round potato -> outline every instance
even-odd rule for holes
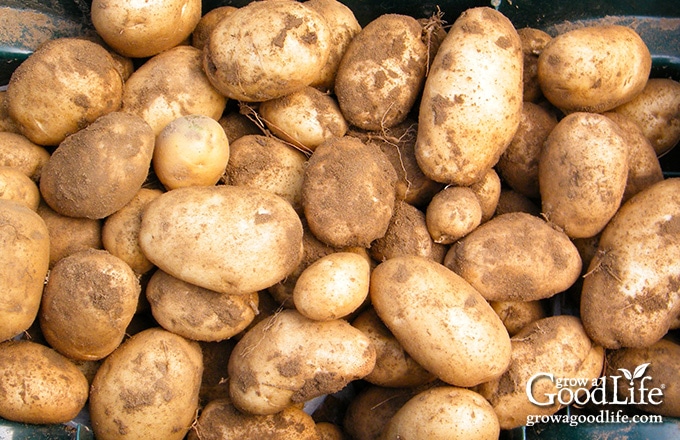
[[[41,200],[40,192],[36,183],[32,180],[24,173],[18,169],[12,167],[0,166],[0,199],[4,199],[16,201],[24,204],[36,212]]]
[[[154,0],[141,3],[130,0],[93,0],[91,7],[91,19],[97,33],[110,46],[117,52],[125,56],[136,58],[151,57],[165,50],[171,49],[189,37],[201,18],[202,10],[202,0]]]
[[[46,164],[50,157],[50,152],[44,147],[34,143],[24,136],[18,133],[0,131],[0,166],[8,166],[19,170],[36,182],[39,181],[43,166]]]
[[[482,208],[479,199],[473,190],[467,187],[450,186],[443,189],[433,197],[426,210],[426,222],[428,231],[435,243],[451,244],[474,230],[481,224],[482,216]]]
[[[105,114],[118,110],[121,106],[123,89],[123,81],[109,52],[97,43],[79,38],[59,38],[45,42],[24,62],[14,71],[7,88],[8,110],[10,115],[19,127],[21,133],[34,143],[47,146],[56,146],[68,136],[78,131]]]
[[[88,398],[89,386],[85,375],[68,359],[47,346],[27,340],[7,341],[0,344],[0,375],[3,379],[3,384],[0,390],[0,417],[17,422],[35,424],[52,424],[65,423],[75,418],[84,407]]]
[[[484,223],[494,216],[499,201],[502,188],[502,182],[500,177],[495,168],[491,168],[485,172],[478,181],[469,186],[477,196],[482,209],[482,215],[481,222]]]

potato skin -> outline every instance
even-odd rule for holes
[[[37,184],[21,171],[13,167],[0,166],[0,198],[16,201],[24,204],[31,209],[37,211],[41,199],[39,190]]]
[[[512,139],[520,121],[523,85],[522,81],[523,59],[520,39],[512,23],[498,11],[488,7],[478,7],[465,10],[454,23],[440,47],[432,63],[425,83],[420,106],[418,134],[415,153],[420,167],[427,176],[436,181],[464,186],[470,185],[481,178],[484,173],[498,161],[500,155]]]
[[[35,182],[39,181],[43,167],[50,157],[50,153],[45,147],[35,144],[26,137],[18,133],[0,131],[0,166],[7,166],[15,168],[21,171],[29,177]]]

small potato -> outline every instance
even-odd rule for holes
[[[319,259],[306,268],[297,279],[293,293],[293,301],[296,309],[304,316],[310,319],[323,321],[346,317],[360,307],[368,296],[370,273],[371,268],[368,260],[358,254],[350,252],[335,252]]]
[[[418,393],[402,406],[394,415],[381,435],[379,440],[396,440],[414,438],[441,440],[456,438],[475,440],[488,440],[500,438],[500,424],[491,404],[479,394],[471,390],[450,386],[438,386]]]
[[[8,166],[19,170],[36,182],[39,181],[42,169],[50,157],[50,152],[44,147],[34,143],[24,136],[18,133],[0,131],[0,166]]]
[[[348,125],[334,97],[308,85],[300,90],[279,98],[266,101],[259,105],[259,113],[261,118],[272,133],[281,139],[294,145],[301,150],[311,152],[315,150],[317,146],[327,139],[333,137],[342,137],[347,133]]]
[[[532,301],[489,301],[490,305],[499,316],[503,322],[510,336],[512,337],[526,326],[535,321],[546,317],[546,312],[542,303],[538,300]]]
[[[481,179],[469,186],[477,196],[482,209],[482,215],[481,222],[483,223],[491,219],[494,215],[499,201],[502,188],[502,183],[500,177],[493,167],[482,174]]]
[[[9,200],[0,200],[0,289],[3,294],[0,303],[0,341],[5,341],[29,329],[37,316],[42,296],[44,281],[49,269],[50,246],[48,229],[41,217],[33,210],[20,203]]]
[[[129,0],[120,1],[112,0],[93,0],[91,8],[91,19],[97,33],[115,50],[122,55],[135,58],[144,58],[153,56],[165,50],[171,49],[188,38],[200,20],[202,11],[202,0],[180,0],[160,1],[156,0],[139,3]]]
[[[109,52],[98,44],[81,38],[59,38],[45,42],[24,62],[14,72],[7,87],[8,110],[11,117],[17,124],[22,134],[38,145],[55,146],[62,142],[65,138],[83,128],[105,114],[118,110],[121,105],[123,89],[123,81]]]
[[[90,390],[89,411],[93,430],[97,439],[106,440],[135,438],[153,440],[182,440],[188,432],[197,413],[200,384],[203,370],[203,359],[199,344],[159,328],[152,328],[136,333],[105,359],[96,374]]]
[[[36,212],[41,200],[40,192],[36,183],[32,180],[24,173],[18,169],[12,167],[0,166],[0,199],[12,200],[24,204]]]
[[[451,244],[471,232],[481,224],[482,214],[482,209],[479,199],[473,190],[467,187],[450,186],[445,188],[435,195],[427,207],[426,214],[427,229],[432,238],[436,243]]]
[[[219,341],[230,338],[245,329],[253,320],[257,311],[258,301],[257,293],[231,295],[213,291],[182,281],[160,270],[156,270],[149,280],[145,291],[154,317],[159,324],[167,330],[186,338],[198,341]]]
[[[529,27],[517,29],[517,31],[521,41],[524,60],[523,65],[523,98],[525,102],[537,102],[543,96],[537,76],[538,66],[538,58],[541,53],[547,44],[553,38],[549,34],[542,30]]]
[[[344,432],[342,431],[341,427],[336,424],[329,422],[317,422],[316,425],[316,429],[318,432],[321,440],[344,440],[345,438]]]
[[[168,123],[157,136],[153,153],[152,165],[156,175],[166,189],[172,189],[188,186],[209,186],[217,184],[224,174],[230,156],[229,142],[221,125],[213,118],[203,115],[194,114],[180,117]]]
[[[398,14],[383,14],[372,20],[350,41],[338,67],[334,89],[341,110],[348,122],[352,125],[365,130],[379,130],[391,127],[405,120],[419,95],[425,78],[428,59],[428,49],[422,38],[423,28],[415,18]]]
[[[412,397],[419,391],[412,388],[390,388],[373,385],[369,385],[358,393],[349,403],[343,419],[343,429],[352,439],[361,440],[377,440],[387,424],[396,412]]]
[[[219,22],[237,9],[237,6],[217,6],[203,14],[193,31],[191,35],[191,45],[201,51],[205,46],[213,29]]]
[[[88,398],[89,386],[85,375],[68,359],[47,346],[34,342],[24,340],[20,341],[6,341],[0,344],[0,377],[2,377],[2,387],[0,393],[0,417],[21,423],[38,424],[52,424],[65,423],[75,418],[84,407]]]

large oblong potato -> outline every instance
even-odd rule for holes
[[[510,20],[499,12],[489,7],[478,7],[466,10],[457,18],[440,47],[432,63],[425,83],[420,106],[416,155],[419,165],[427,176],[436,181],[464,186],[468,186],[481,179],[485,172],[495,164],[512,139],[519,125],[523,99],[523,82],[522,77],[523,55],[519,36]]]
[[[225,293],[251,293],[267,288],[280,281],[296,268],[302,256],[302,240],[303,230],[300,218],[288,202],[271,192],[257,188],[221,185],[217,186],[179,188],[167,192],[150,201],[143,213],[139,234],[140,247],[148,259],[161,269],[179,279],[207,289]]]

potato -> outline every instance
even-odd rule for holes
[[[675,232],[675,222],[679,215],[680,179],[668,178],[636,194],[623,205],[601,234],[596,254],[593,258],[583,281],[580,309],[584,327],[593,340],[606,348],[643,347],[653,344],[664,336],[680,311],[680,300],[676,286],[676,263],[679,257],[678,236]]]
[[[123,82],[108,51],[98,44],[84,39],[76,38],[59,38],[46,41],[24,62],[14,71],[7,87],[8,110],[11,117],[19,127],[21,133],[31,141],[39,145],[56,146],[68,136],[78,131],[105,114],[118,110],[122,104]]]
[[[7,341],[0,343],[0,375],[3,379],[3,384],[0,390],[0,417],[21,423],[40,424],[50,424],[65,423],[75,418],[84,407],[88,398],[88,382],[84,374],[68,359],[47,346],[27,340]]]
[[[129,0],[122,1],[108,0],[93,0],[91,8],[91,19],[97,33],[105,42],[122,55],[135,58],[151,57],[165,50],[171,49],[188,38],[200,20],[202,11],[202,2],[198,0],[185,0],[155,1],[140,3]]]
[[[230,338],[245,329],[252,321],[257,313],[258,301],[257,293],[231,295],[213,291],[182,281],[160,270],[156,270],[149,280],[145,292],[151,307],[152,314],[158,323],[167,330],[189,339],[200,341],[218,341]]]
[[[620,129],[611,119],[597,113],[576,112],[567,116],[558,123],[547,138],[539,160],[538,171],[542,210],[548,221],[563,229],[570,238],[585,238],[601,232],[620,206],[626,186],[628,171],[629,147]]]
[[[489,301],[491,306],[501,319],[509,334],[512,337],[526,326],[535,321],[546,317],[546,312],[542,303],[540,300],[535,300],[531,301]]]
[[[228,381],[226,381],[228,360],[237,340],[232,338],[219,341],[198,341],[202,351],[204,367],[199,394],[199,404],[203,407],[213,400],[225,398],[228,398]]]
[[[304,316],[310,319],[323,321],[346,317],[360,307],[368,296],[370,273],[371,267],[368,259],[358,254],[350,252],[335,252],[319,259],[304,269],[298,278],[293,293],[293,301],[296,309]]]
[[[419,112],[418,134],[415,149],[417,160],[425,175],[436,181],[464,186],[468,186],[481,179],[488,169],[494,165],[511,141],[518,127],[521,115],[523,82],[522,77],[523,58],[520,39],[512,23],[499,12],[489,7],[468,8],[457,18],[440,47],[433,61],[423,90]]]
[[[304,402],[325,394],[331,394],[343,388],[350,382],[366,376],[374,368],[376,357],[375,350],[367,336],[344,320],[316,321],[306,318],[294,310],[283,310],[270,318],[255,325],[239,340],[230,358],[228,367],[230,396],[234,405],[243,412],[263,415],[274,414],[298,403]]]
[[[434,440],[456,438],[493,440],[499,438],[500,432],[500,424],[492,406],[480,395],[472,390],[451,386],[438,386],[418,393],[402,406],[394,415],[381,435],[379,440],[417,438],[425,438]]]
[[[19,202],[8,200],[0,200],[0,288],[3,292],[0,304],[0,341],[5,341],[29,329],[37,316],[42,295],[44,281],[49,268],[49,233],[44,221],[37,213]]]
[[[157,136],[153,153],[152,163],[155,174],[166,189],[172,189],[188,186],[209,186],[217,184],[223,176],[229,159],[229,141],[220,123],[208,116],[196,114],[179,117],[168,123]]]
[[[624,103],[613,109],[614,112],[623,114],[633,119],[641,128],[643,132],[652,145],[658,156],[662,156],[676,146],[680,140],[680,82],[669,78],[649,78],[641,92],[628,102]]]
[[[552,39],[552,36],[540,29],[529,27],[524,27],[517,30],[522,45],[523,59],[523,100],[526,102],[537,102],[543,97],[537,77],[538,65],[538,58],[548,42]]]
[[[227,399],[220,399],[209,402],[202,411],[197,423],[190,432],[187,440],[215,440],[233,438],[277,438],[295,440],[321,440],[314,421],[311,416],[298,407],[288,407],[274,414],[260,415],[247,414],[240,411]]]
[[[211,9],[201,16],[191,35],[191,45],[200,50],[204,48],[209,38],[210,34],[217,24],[224,18],[237,9],[237,7],[228,5],[224,6],[217,6]]]
[[[93,431],[98,440],[135,438],[174,440],[183,439],[191,427],[198,409],[198,400],[203,363],[199,344],[159,328],[151,328],[135,334],[105,359],[98,371],[91,386],[89,408]]]
[[[396,174],[389,161],[377,146],[364,143],[355,137],[346,136],[327,140],[316,149],[308,161],[305,171],[302,192],[302,206],[310,229],[315,236],[324,243],[337,247],[359,246],[368,248],[371,242],[385,234],[392,216],[396,197],[395,192]]]
[[[348,125],[334,97],[324,93],[310,86],[308,86],[290,94],[261,103],[258,108],[260,117],[271,132],[279,138],[306,152],[312,152],[320,144],[327,139],[333,137],[342,137],[347,133]]]
[[[302,227],[300,219],[288,202],[273,193],[261,189],[221,185],[209,187],[188,187],[171,190],[151,201],[144,210],[139,233],[140,247],[148,259],[162,270],[179,279],[204,288],[224,293],[251,293],[269,287],[285,278],[299,264],[302,253]]]
[[[547,317],[533,322],[512,337],[512,361],[506,372],[500,377],[482,384],[476,390],[489,401],[498,417],[501,429],[506,430],[517,428],[527,423],[527,416],[555,414],[562,406],[560,402],[572,396],[580,388],[589,389],[595,379],[599,378],[604,364],[604,349],[590,340],[577,317],[568,315]],[[584,380],[586,384],[557,386],[557,380],[571,378]],[[569,389],[572,394],[560,392],[560,389]],[[540,404],[535,404],[530,399]],[[529,397],[527,390],[531,392]]]
[[[24,204],[36,212],[41,200],[40,193],[37,184],[24,173],[18,169],[12,167],[0,166],[0,199],[4,199],[16,201]]]
[[[419,22],[413,17],[399,14],[382,14],[371,21],[354,37],[348,45],[337,69],[334,91],[343,114],[350,124],[365,130],[379,130],[391,127],[405,120],[419,95],[424,81],[428,59],[428,48],[422,39],[423,29]]]
[[[70,136],[61,143],[53,153],[43,169],[40,181],[40,191],[46,203],[55,211],[63,215],[96,219],[102,219],[114,213],[131,201],[146,179],[151,162],[154,145],[154,135],[148,124],[139,117],[121,112],[113,112],[101,117],[84,129]]]
[[[535,200],[531,199],[516,191],[505,187],[507,188],[502,188],[498,203],[495,211],[494,216],[512,212],[524,212],[539,217],[541,216],[540,208]]]
[[[2,89],[4,90],[0,90],[0,133],[5,132],[20,133],[19,128],[13,119],[9,116],[7,94],[6,89]]]
[[[317,422],[316,425],[316,429],[318,432],[321,440],[344,440],[345,438],[344,432],[342,430],[339,425],[329,422]]]
[[[139,233],[143,211],[147,204],[163,193],[160,189],[144,188],[143,186],[128,204],[106,218],[101,226],[101,245],[110,253],[126,262],[134,272],[141,275],[151,271],[155,265],[149,261],[142,251],[139,244]]]
[[[482,209],[482,215],[481,222],[483,223],[492,218],[496,210],[499,201],[502,188],[502,183],[500,177],[493,167],[491,168],[482,175],[481,179],[469,186],[477,196]]]
[[[250,117],[245,114],[243,114],[239,111],[230,111],[228,109],[218,121],[224,130],[231,145],[239,138],[243,136],[252,134],[255,135],[259,135],[263,133],[263,131]]]
[[[372,272],[370,288],[370,298],[377,314],[412,358],[419,364],[443,381],[456,386],[470,387],[500,376],[510,363],[510,338],[500,319],[479,292],[462,278],[444,266],[429,259],[416,256],[394,257],[379,264]]]
[[[228,100],[213,87],[202,69],[202,51],[191,46],[184,45],[172,48],[150,58],[135,71],[126,82],[123,91],[121,110],[141,117],[151,126],[156,137],[166,125],[179,117],[193,114],[204,115],[219,120],[226,106]]]
[[[136,311],[141,288],[140,283],[136,275],[125,262],[103,250],[95,250],[91,249],[78,252],[58,261],[51,270],[49,278],[46,282],[39,314],[40,326],[44,336],[49,345],[67,357],[78,360],[100,360],[107,356],[120,345],[125,335],[125,331]]]
[[[361,390],[349,403],[342,422],[344,430],[352,439],[361,440],[377,440],[381,433],[392,417],[410,398],[417,394],[418,390],[410,388],[392,388],[370,385]]]
[[[538,59],[537,77],[542,91],[547,100],[565,113],[580,112],[601,113],[612,109],[632,99],[643,90],[650,74],[652,61],[650,52],[644,41],[632,27],[605,24],[574,29],[555,36],[544,47]]]
[[[230,145],[230,157],[225,170],[225,183],[231,185],[253,187],[269,191],[287,200],[297,212],[302,212],[302,189],[307,158],[302,152],[286,144],[277,138],[254,134],[240,137]]]
[[[530,301],[548,298],[567,289],[577,280],[581,273],[582,263],[578,250],[565,233],[554,228],[541,218],[518,212],[497,216],[482,225],[452,245],[446,254],[444,265],[463,278],[475,288],[488,301]]]
[[[409,355],[381,320],[373,308],[369,307],[357,315],[351,322],[352,326],[364,332],[371,340],[376,350],[376,363],[371,373],[362,379],[366,382],[383,387],[404,388],[420,386],[434,381],[436,377],[421,366]]]
[[[231,99],[248,102],[259,102],[284,96],[308,85],[314,80],[329,58],[332,42],[331,32],[325,19],[315,10],[295,1],[286,0],[273,2],[265,1],[252,2],[239,8],[215,26],[204,49],[203,67],[210,81],[224,96]]]
[[[428,231],[435,243],[451,244],[474,230],[481,224],[482,214],[482,209],[479,199],[473,190],[467,187],[450,186],[443,189],[433,197],[426,210],[426,222]]]
[[[34,143],[24,136],[18,133],[0,131],[0,166],[8,166],[19,170],[36,182],[39,181],[42,169],[50,157],[50,152],[44,147]]]

